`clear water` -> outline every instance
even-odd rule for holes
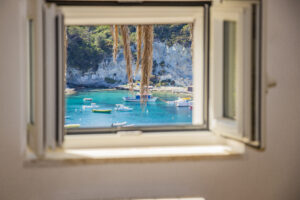
[[[162,125],[192,125],[192,110],[188,107],[177,107],[173,105],[169,105],[160,99],[171,101],[179,98],[175,94],[167,93],[153,93],[153,96],[159,97],[156,102],[148,102],[146,106],[142,106],[139,102],[127,102],[123,101],[122,97],[129,96],[131,92],[124,90],[114,90],[110,91],[100,90],[82,90],[72,95],[66,95],[66,103],[65,124],[80,124],[80,128],[111,127],[112,123],[123,122],[127,122],[127,125],[142,126],[149,126],[153,125],[157,126]],[[96,109],[112,109],[111,114],[99,113],[93,113],[91,108],[82,109],[84,105],[91,105],[91,103],[96,103],[99,107]],[[134,109],[131,111],[114,111],[115,104],[122,104]],[[93,102],[86,102],[82,100],[85,98],[92,98]]]

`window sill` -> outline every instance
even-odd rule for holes
[[[54,151],[48,150],[43,158],[38,158],[28,151],[25,165],[45,166],[54,165],[94,164],[97,163],[124,162],[160,161],[179,160],[192,160],[222,158],[242,155],[245,151],[245,145],[239,142],[234,141],[215,135],[210,132],[203,132],[193,133],[185,132],[184,134],[180,133],[156,134],[144,134],[137,136],[128,135],[124,136],[112,135],[75,135],[65,136],[65,144],[63,148]]]

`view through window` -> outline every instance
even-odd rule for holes
[[[140,126],[193,125],[193,78],[192,55],[192,24],[162,24],[151,25],[153,38],[152,40],[143,26],[129,25],[123,31],[122,26],[112,25],[82,26],[67,26],[67,58],[65,104],[65,128],[72,128],[136,127]],[[149,82],[145,87],[143,79],[148,71]],[[151,42],[153,50],[149,54],[147,42]],[[147,63],[151,62],[150,68],[147,69]],[[141,96],[141,86],[144,90]]]

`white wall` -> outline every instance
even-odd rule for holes
[[[24,109],[24,93],[22,84],[24,71],[24,65],[21,42],[23,33],[21,22],[25,8],[22,0],[0,0],[0,160],[0,199],[6,200],[15,199],[44,200],[49,199],[83,199],[145,197],[203,196],[208,200],[250,200],[254,199],[265,200],[300,200],[300,70],[300,0],[264,0],[265,5],[266,35],[267,52],[265,56],[269,75],[277,80],[277,87],[269,91],[267,102],[267,148],[265,152],[258,152],[249,148],[246,155],[240,158],[211,160],[141,163],[121,163],[66,167],[25,168],[22,162],[21,139],[25,134]]]

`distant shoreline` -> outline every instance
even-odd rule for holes
[[[156,93],[165,92],[177,94],[180,94],[188,96],[192,96],[192,91],[189,91],[189,87],[170,86],[162,86],[158,87],[151,87],[150,90],[151,92]],[[68,95],[74,94],[79,91],[81,90],[100,91],[104,91],[123,90],[129,90],[129,86],[127,85],[121,85],[111,88],[98,88],[84,87],[66,88],[65,90],[65,94]],[[134,91],[138,92],[139,91],[139,87],[135,87],[134,90]]]

